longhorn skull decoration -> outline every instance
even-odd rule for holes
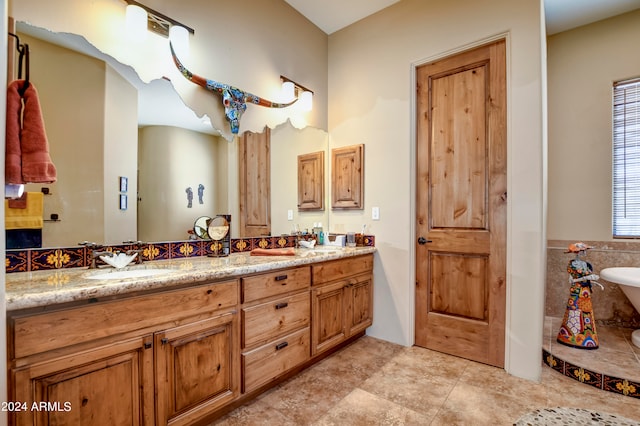
[[[276,103],[249,93],[230,85],[207,79],[192,73],[184,67],[177,57],[172,45],[170,41],[170,47],[173,59],[176,66],[183,76],[192,82],[210,91],[221,94],[226,117],[230,124],[232,133],[238,135],[240,120],[245,111],[247,103],[252,103],[260,106],[274,108],[282,108],[287,107],[293,104],[298,100],[297,98],[288,103]]]

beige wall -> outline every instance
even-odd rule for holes
[[[241,123],[241,130],[260,131],[266,123],[272,128],[290,118],[298,126],[307,125],[327,129],[327,36],[286,3],[279,0],[193,0],[186,5],[179,1],[147,0],[144,4],[195,29],[195,35],[190,37],[190,55],[182,61],[191,71],[204,77],[233,85],[259,96],[278,102],[281,88],[280,74],[286,76],[315,91],[313,111],[307,113],[294,106],[281,110],[272,109],[249,105]],[[215,127],[222,130],[227,138],[231,138],[228,124],[223,118],[220,98],[187,81],[172,64],[166,39],[150,34],[143,43],[129,39],[125,27],[125,3],[121,0],[62,0],[44,2],[40,0],[10,1],[10,14],[16,18],[53,31],[77,33],[84,36],[99,49],[124,63],[133,65],[145,82],[168,75],[186,103],[200,115],[206,112],[211,118]]]
[[[138,109],[137,105],[138,97],[137,90],[112,68],[107,65],[106,70],[104,136],[104,244],[120,244],[124,241],[137,240],[137,205],[136,201],[137,185],[137,169]],[[126,193],[128,202],[127,210],[120,210],[120,176],[128,178],[128,188]]]
[[[104,242],[104,233],[103,158],[105,103],[106,63],[21,34],[21,39],[30,45],[30,77],[38,91],[52,159],[57,169],[57,182],[50,185],[35,184],[27,185],[28,191],[40,191],[40,187],[50,187],[52,195],[46,196],[44,202],[44,214],[47,219],[51,213],[57,213],[63,222],[57,223],[46,222],[43,231],[43,247],[65,246],[82,241]]]
[[[413,65],[459,50],[502,33],[508,33],[508,179],[509,195],[508,218],[508,295],[506,369],[512,374],[534,379],[539,378],[542,331],[544,283],[545,214],[543,107],[544,71],[544,24],[539,0],[475,2],[459,0],[403,0],[398,3],[329,37],[329,128],[331,148],[360,143],[365,143],[365,209],[359,212],[330,212],[331,230],[359,230],[363,222],[376,238],[377,253],[375,266],[374,323],[368,334],[406,345],[413,344],[414,296],[414,187],[414,97]],[[371,221],[372,206],[380,206],[380,221]]]
[[[276,236],[285,233],[290,233],[296,224],[302,229],[307,229],[311,230],[314,223],[321,222],[326,229],[329,225],[328,212],[328,192],[327,178],[329,160],[327,151],[328,143],[328,136],[326,132],[313,128],[297,129],[288,123],[284,123],[271,131],[271,213],[272,235]],[[312,211],[298,211],[297,161],[298,155],[310,153],[319,151],[324,152],[325,178],[325,206],[324,210]],[[288,221],[287,210],[293,210],[293,219]]]
[[[219,191],[226,191],[226,188],[219,188],[216,177],[217,169],[211,166],[212,159],[219,157],[218,150],[219,145],[226,144],[221,138],[180,128],[161,126],[147,126],[139,130],[139,196],[141,200],[138,206],[139,215],[138,238],[143,241],[165,241],[184,240],[188,238],[187,231],[193,228],[194,221],[201,216],[213,216],[218,213],[224,213],[215,204]],[[198,184],[204,184],[203,204],[199,204],[198,191]],[[186,190],[190,186],[193,192],[192,204],[189,209]]]
[[[618,80],[640,76],[640,56],[637,51],[640,38],[640,11],[636,11],[552,36],[548,38],[549,122],[549,188],[548,239],[612,241],[612,83]]]

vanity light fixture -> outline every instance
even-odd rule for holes
[[[280,77],[282,82],[282,91],[283,99],[287,100],[290,99],[296,99],[300,101],[300,106],[303,111],[311,111],[312,108],[313,92],[300,84],[286,77],[281,75]]]
[[[129,26],[129,19],[136,19],[132,24],[137,25],[137,31],[145,31],[140,28],[145,28],[149,31],[153,32],[166,38],[170,38],[175,45],[188,45],[188,35],[195,33],[194,29],[187,26],[134,0],[124,0],[127,5],[127,22]]]

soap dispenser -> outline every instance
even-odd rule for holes
[[[318,239],[317,243],[320,245],[323,245],[324,243],[324,238],[325,236],[323,231],[322,222],[318,223]]]

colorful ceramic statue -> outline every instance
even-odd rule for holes
[[[171,53],[176,66],[184,77],[196,84],[213,92],[219,93],[222,97],[222,100],[227,120],[230,124],[231,130],[233,134],[238,134],[241,116],[246,109],[246,104],[250,103],[265,107],[276,108],[282,108],[287,107],[293,104],[298,100],[297,98],[288,103],[276,103],[244,91],[238,88],[212,80],[207,79],[192,73],[184,67],[178,59],[171,43],[170,42]]]
[[[557,341],[562,344],[581,349],[597,349],[599,345],[591,298],[592,290],[592,281],[594,282],[600,277],[593,273],[592,265],[581,258],[591,247],[581,242],[570,245],[566,253],[576,253],[575,258],[570,261],[567,268],[569,274],[570,292],[562,324],[557,336]]]

